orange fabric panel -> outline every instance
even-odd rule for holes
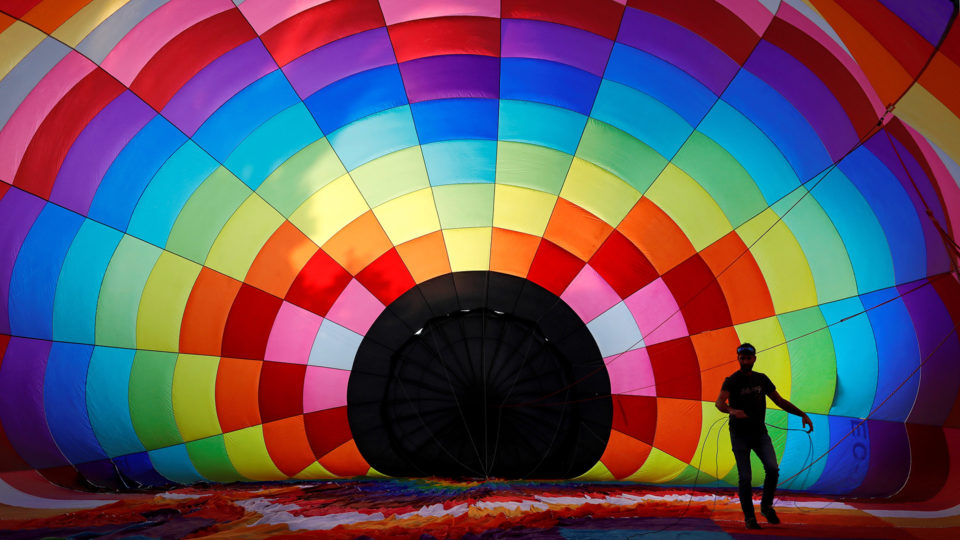
[[[316,460],[308,440],[306,433],[303,415],[295,416],[263,424],[263,432],[267,450],[277,467],[286,475],[293,476],[297,474]]]
[[[610,226],[600,218],[588,211],[562,198],[558,198],[549,222],[544,233],[544,237],[584,261],[588,261],[613,230]]]
[[[702,401],[715,401],[719,393],[724,379],[739,368],[736,358],[736,348],[741,344],[735,328],[729,327],[690,336],[700,367]]]
[[[221,352],[221,346],[225,325],[234,300],[241,286],[240,282],[203,266],[196,280],[184,310],[180,338],[180,352],[192,354],[219,356]]]
[[[283,299],[301,269],[319,248],[307,237],[294,226],[288,222],[283,222],[263,246],[249,269],[244,282]]]
[[[733,324],[737,324],[769,317],[775,314],[772,299],[766,286],[764,277],[752,254],[736,232],[731,232],[699,253],[717,279],[727,303]]]
[[[421,283],[431,278],[450,273],[449,259],[441,231],[436,231],[408,241],[396,247],[397,251],[416,283]]]
[[[673,220],[649,199],[641,198],[620,224],[617,229],[640,249],[659,273],[663,274],[696,253],[693,246]]]
[[[647,458],[651,450],[651,446],[619,432],[615,430],[611,430],[607,446],[600,460],[617,480],[623,479],[637,471]]]
[[[361,455],[354,440],[351,439],[345,443],[321,458],[319,461],[321,465],[329,471],[339,476],[348,477],[363,475],[369,471],[370,466]]]
[[[956,115],[960,117],[960,93],[956,90],[957,81],[960,81],[960,67],[943,54],[937,54],[919,80],[920,84],[930,92]]]
[[[52,33],[65,22],[92,1],[90,0],[47,0],[39,4],[30,10],[22,19],[47,33]]]
[[[1,33],[14,23],[17,20],[5,14],[0,13],[0,33]]]
[[[355,275],[381,255],[394,246],[382,228],[372,211],[367,211],[339,231],[321,247],[327,253],[352,275]]]
[[[520,277],[526,277],[529,271],[540,242],[540,238],[520,232],[497,228],[492,229],[490,270]]]
[[[699,440],[702,418],[702,408],[701,401],[670,398],[657,398],[657,428],[654,440],[654,446],[659,449],[687,463],[693,459]]]
[[[258,395],[260,370],[262,365],[262,361],[254,360],[227,358],[221,358],[218,369],[215,395],[219,422],[224,433],[256,425],[261,423],[260,417]]]

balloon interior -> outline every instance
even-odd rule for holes
[[[757,364],[783,395],[811,416],[814,432],[768,402],[767,421],[780,464],[781,489],[802,496],[870,498],[940,510],[960,503],[960,282],[956,271],[960,255],[960,40],[956,1],[743,0],[439,1],[383,0],[58,2],[9,0],[0,7],[0,503],[64,500],[64,493],[172,489],[193,484],[354,478],[618,482],[735,489],[737,476],[724,415],[713,406],[722,381],[737,368],[735,347],[746,340],[757,346]]]

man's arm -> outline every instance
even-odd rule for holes
[[[721,391],[715,403],[717,409],[725,413],[732,415],[737,418],[748,418],[744,411],[730,407],[727,402],[730,394],[728,390],[721,390]]]
[[[813,431],[813,426],[812,422],[806,413],[805,413],[789,401],[784,398],[774,389],[769,395],[770,399],[782,409],[787,412],[801,417],[805,427],[809,427],[809,431]]]

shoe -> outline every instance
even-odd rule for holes
[[[752,529],[757,530],[761,529],[761,527],[755,518],[747,518],[745,521],[745,525],[747,529]]]
[[[766,507],[761,506],[761,512],[769,523],[774,524],[779,524],[780,520],[772,506]]]

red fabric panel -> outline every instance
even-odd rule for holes
[[[947,476],[947,472],[950,468],[950,457],[942,427],[911,424],[906,424],[911,454],[910,475],[905,486],[896,495],[891,498],[889,502],[916,502],[928,499],[943,489]]]
[[[711,43],[741,65],[746,61],[759,39],[757,34],[737,16],[718,3],[699,0],[674,0],[667,2],[656,0],[630,0],[627,6],[651,13],[681,25]]]
[[[931,277],[930,281],[940,297],[949,313],[954,326],[960,323],[960,284],[954,276],[950,274],[943,274],[939,276]],[[944,424],[945,427],[949,427],[960,428],[960,393],[955,398],[949,415]]]
[[[385,305],[388,305],[415,285],[414,280],[395,248],[391,249],[382,255],[356,275],[356,279]]]
[[[264,362],[261,368],[259,383],[259,405],[261,420],[264,423],[303,414],[303,393],[306,365],[275,362]]]
[[[652,345],[647,348],[654,374],[658,397],[664,397],[695,400],[699,401],[701,397],[701,379],[696,352],[689,337],[686,337]]]
[[[4,196],[9,190],[11,186],[9,184],[2,182],[0,182],[0,198],[1,200]]]
[[[527,279],[560,296],[569,284],[585,264],[582,260],[546,239],[542,239],[527,276]]]
[[[501,17],[547,21],[578,28],[600,35],[612,40],[616,38],[624,10],[623,4],[610,0],[502,0],[501,5]]]
[[[263,359],[269,335],[277,313],[282,305],[282,300],[248,285],[243,283],[228,316],[224,331],[224,335],[222,347],[222,355],[236,358]]]
[[[855,79],[844,66],[825,48],[807,34],[781,19],[774,18],[764,38],[768,42],[784,50],[816,74],[818,78],[828,86],[831,93],[836,97],[848,116],[858,135],[864,134],[876,124],[878,119],[867,97]]]
[[[53,468],[41,469],[37,471],[44,479],[55,485],[78,491],[88,491],[90,488],[90,483],[72,466],[67,465]]]
[[[352,438],[352,433],[349,426],[347,411],[347,406],[309,413],[304,416],[307,435],[314,453],[321,457],[340,446]]]
[[[381,11],[377,0],[332,0],[304,11],[278,24],[263,34],[261,38],[264,44],[280,66],[284,66],[301,55],[341,38],[385,25]]]
[[[285,300],[324,317],[336,300],[352,279],[351,275],[323,250],[318,250],[298,274],[286,295]]]
[[[679,305],[690,334],[695,334],[732,325],[731,316],[721,289],[713,274],[700,255],[694,255],[664,275],[663,278]]]
[[[590,260],[590,264],[622,298],[626,298],[658,277],[657,271],[645,256],[622,234],[618,231],[614,230]]]
[[[255,38],[255,33],[238,9],[230,9],[202,21],[185,30],[165,44],[147,63],[140,71],[130,88],[156,110],[161,110],[178,90],[204,67],[222,55],[243,43]]]
[[[960,65],[960,23],[958,23],[958,19],[955,19],[942,44],[940,50],[941,53],[945,55],[954,63]]]
[[[452,54],[466,54],[498,57],[500,53],[500,20],[495,18],[462,16],[424,19],[405,22],[389,27],[389,32],[398,63],[423,57]]]
[[[871,35],[875,39],[913,76],[918,75],[934,47],[921,36],[910,26],[880,3],[869,0],[835,0],[836,4],[858,21]]]
[[[28,13],[32,8],[41,3],[42,0],[2,0],[0,3],[0,11],[19,19]]]
[[[647,396],[613,395],[613,421],[612,428],[634,438],[649,444],[653,444],[657,420],[657,398]]]
[[[49,198],[55,180],[61,166],[72,144],[87,125],[102,109],[124,91],[124,86],[100,69],[95,69],[75,85],[54,107],[41,124],[27,148],[15,177],[13,184],[45,199]]]

